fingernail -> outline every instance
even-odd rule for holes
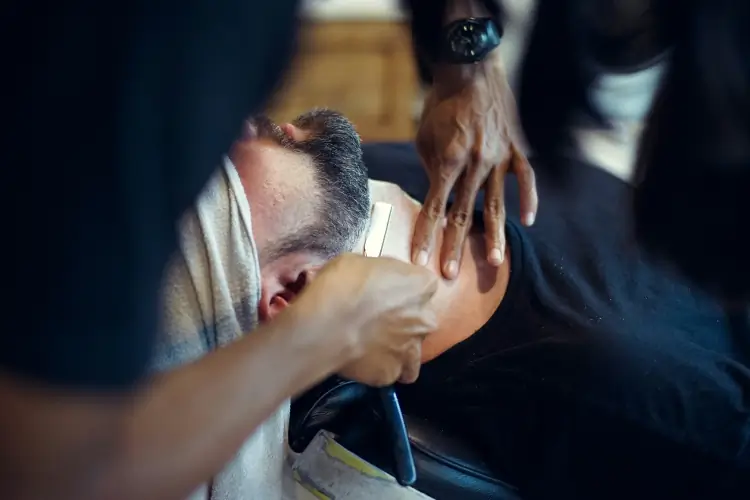
[[[533,225],[533,224],[535,220],[535,214],[534,212],[530,212],[526,214],[525,221],[525,225],[529,226]]]
[[[416,260],[416,264],[420,266],[426,266],[428,262],[428,253],[423,250],[419,252],[419,253]]]
[[[500,249],[496,248],[495,248],[490,252],[489,257],[490,262],[494,265],[498,265],[502,263],[503,261],[503,254]]]
[[[447,264],[446,269],[446,273],[448,278],[453,279],[457,276],[458,269],[458,265],[457,261],[453,260]]]

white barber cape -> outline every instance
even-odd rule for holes
[[[162,318],[159,341],[153,365],[154,370],[166,371],[198,359],[217,349],[232,343],[255,328],[258,323],[258,304],[260,297],[260,272],[256,248],[252,237],[250,208],[237,172],[229,160],[225,159],[224,164],[209,181],[193,209],[184,216],[179,225],[179,250],[169,264],[162,290]],[[282,476],[285,462],[286,438],[289,404],[288,400],[251,436],[231,462],[214,478],[191,495],[189,500],[276,500],[282,498]],[[247,380],[247,390],[251,391],[259,381]]]

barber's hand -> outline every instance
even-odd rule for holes
[[[339,375],[373,386],[386,386],[398,380],[409,384],[417,379],[421,363],[421,346],[425,336],[436,329],[436,316],[429,303],[437,288],[437,277],[426,269],[389,258],[370,258],[354,254],[345,254],[333,260],[318,273],[308,288],[301,295],[294,307],[307,308],[308,313],[326,321],[328,334],[332,347],[346,343],[351,347]]]
[[[436,232],[445,229],[440,262],[444,277],[454,279],[458,273],[464,241],[470,230],[476,197],[479,190],[485,188],[484,217],[488,261],[495,266],[503,262],[505,251],[505,220],[504,179],[508,172],[516,173],[519,185],[522,222],[528,226],[534,223],[538,203],[534,173],[523,152],[519,135],[516,104],[502,68],[497,65],[476,72],[462,83],[441,81],[436,74],[435,83],[427,97],[416,141],[416,145],[430,182],[430,189],[416,224],[412,246],[412,261],[420,265],[426,264],[434,249]],[[445,222],[447,200],[451,191],[455,191],[455,200]]]

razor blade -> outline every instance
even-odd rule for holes
[[[372,208],[369,232],[364,245],[364,255],[370,257],[378,257],[382,255],[383,248],[389,225],[393,209],[391,204],[383,202],[375,202]]]

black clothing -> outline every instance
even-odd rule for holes
[[[1,149],[7,174],[2,184],[3,241],[11,247],[10,271],[0,352],[0,368],[49,383],[110,389],[130,386],[141,376],[150,355],[156,329],[158,292],[163,269],[176,244],[175,226],[178,216],[191,204],[239,132],[244,118],[260,110],[286,65],[293,44],[295,1],[254,2],[245,0],[186,2],[155,0],[119,4],[78,0],[61,2],[13,2],[3,10],[2,32],[15,42],[3,45],[13,53],[4,58],[4,77],[16,89],[7,95],[4,108],[11,136]]]
[[[616,73],[631,71],[657,53],[669,44],[671,49],[640,139],[637,164],[639,185],[633,205],[624,207],[635,214],[636,237],[651,253],[671,262],[696,284],[734,301],[750,302],[750,240],[745,234],[750,205],[747,194],[750,183],[750,96],[746,91],[750,78],[750,2],[719,1],[679,2],[671,0],[592,1],[584,0],[540,0],[536,5],[533,29],[526,36],[526,50],[519,69],[517,94],[520,120],[528,146],[537,159],[536,170],[547,169],[546,175],[558,174],[561,184],[568,173],[562,163],[538,159],[554,157],[578,145],[570,119],[585,116],[602,126],[610,125],[588,90],[607,68],[617,67]],[[705,239],[700,233],[707,227],[715,228],[715,237]]]
[[[480,331],[424,366],[418,383],[398,389],[402,404],[410,415],[423,417],[464,438],[516,486],[524,498],[749,498],[750,488],[750,339],[742,328],[732,331],[722,308],[714,299],[679,279],[675,273],[653,262],[633,242],[628,208],[633,188],[592,166],[568,161],[565,168],[575,177],[565,190],[555,188],[542,173],[538,178],[541,206],[535,227],[522,229],[512,216],[506,228],[511,256],[511,277],[505,297],[495,314]],[[371,176],[397,183],[416,199],[423,199],[428,187],[414,149],[404,146],[379,146],[366,149],[366,160]],[[516,187],[512,182],[505,203],[511,215],[519,209]],[[699,237],[712,238],[710,230]]]

